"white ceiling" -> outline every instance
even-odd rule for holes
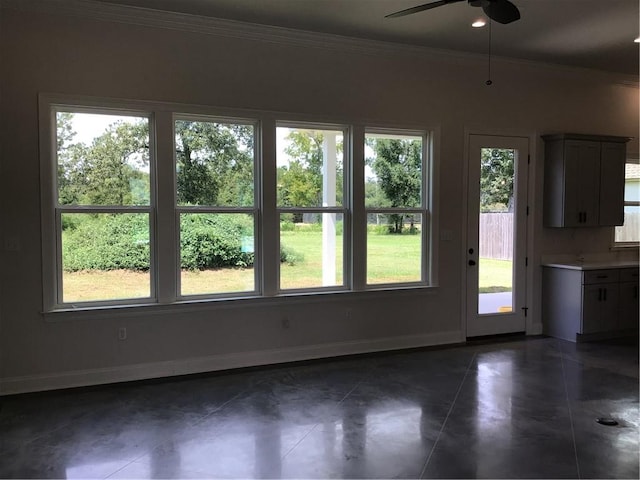
[[[473,20],[483,16],[482,10],[463,2],[451,4],[408,16],[391,19],[384,18],[387,14],[435,0],[98,0],[104,2],[207,16],[361,38],[477,53],[488,53],[489,27],[476,29],[469,27]],[[635,75],[639,73],[639,44],[632,41],[639,36],[639,0],[511,0],[520,10],[522,19],[507,25],[491,23],[492,54],[502,56]]]

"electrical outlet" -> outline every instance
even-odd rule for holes
[[[126,340],[127,338],[127,331],[126,327],[120,327],[118,330],[118,339],[122,341]]]

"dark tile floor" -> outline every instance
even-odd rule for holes
[[[0,398],[0,477],[7,478],[292,478],[533,478],[639,478],[638,342],[584,343],[577,345],[545,337],[429,350],[401,352],[209,375]],[[616,418],[618,426],[602,426],[594,420],[603,416]]]

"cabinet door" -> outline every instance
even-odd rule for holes
[[[624,282],[619,284],[620,292],[620,296],[619,300],[620,304],[620,311],[619,315],[620,323],[619,328],[624,329],[639,329],[639,285],[637,281],[633,282]]]
[[[564,174],[565,180],[564,207],[564,226],[568,227],[589,226],[597,226],[599,221],[600,157],[600,142],[577,140],[566,140],[565,145],[564,160],[565,170]]]
[[[618,284],[607,284],[583,285],[583,297],[582,334],[594,333],[611,331],[619,329],[618,310],[618,303],[619,291]]]
[[[600,187],[599,224],[603,226],[608,226],[623,225],[624,221],[624,193],[626,150],[625,144],[604,142],[601,146],[600,177]]]

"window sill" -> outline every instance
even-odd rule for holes
[[[386,286],[378,288],[373,287],[362,291],[344,291],[292,293],[284,293],[271,297],[241,297],[218,299],[209,299],[187,300],[164,304],[150,303],[119,305],[92,306],[72,308],[60,308],[42,312],[45,321],[52,322],[71,321],[108,318],[130,318],[148,316],[174,315],[178,313],[201,312],[215,310],[263,307],[292,306],[302,304],[353,301],[361,301],[372,297],[379,298],[404,297],[427,295],[433,295],[438,290],[438,286],[424,286],[406,286],[390,288]]]

